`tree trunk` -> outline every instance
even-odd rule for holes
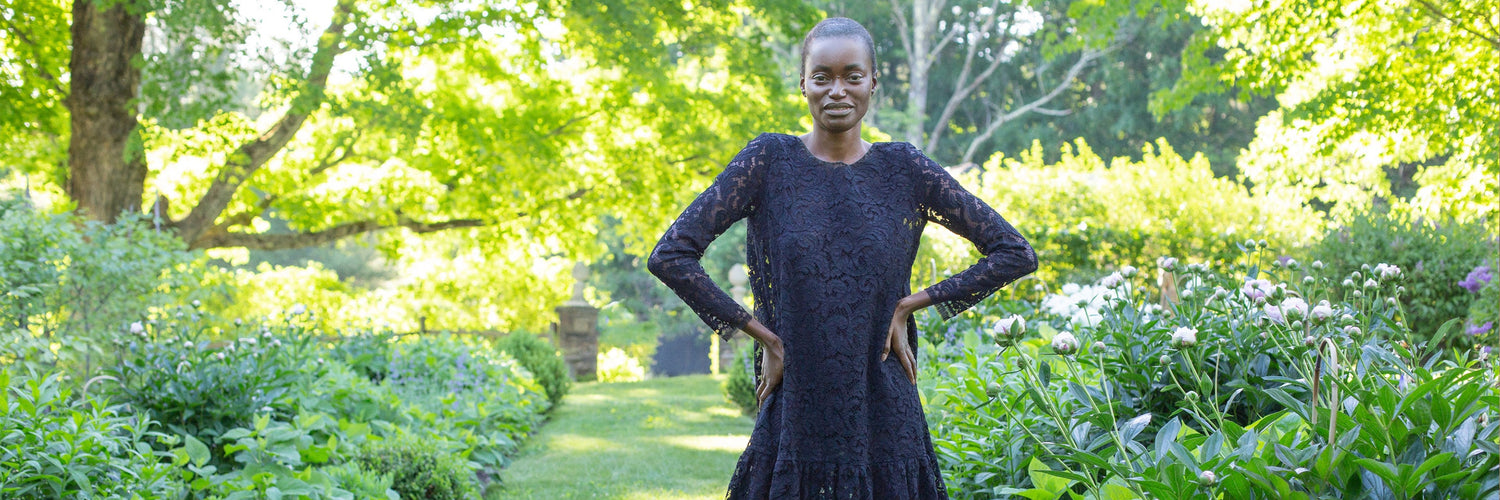
[[[908,54],[909,84],[906,117],[908,121],[904,140],[914,145],[922,145],[927,116],[928,82],[932,53],[933,38],[941,5],[933,5],[933,0],[914,0],[912,8],[912,17],[909,28],[911,34],[907,48]]]
[[[141,12],[133,12],[131,2],[117,2],[103,11],[95,0],[75,0],[73,5],[72,42],[70,92],[66,102],[70,111],[71,129],[68,158],[69,170],[67,193],[82,214],[94,220],[113,222],[123,211],[139,212],[147,172],[134,104],[141,80],[141,69],[135,61],[141,54],[146,22]]]

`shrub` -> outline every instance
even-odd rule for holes
[[[325,369],[314,351],[313,333],[290,323],[257,327],[245,326],[227,336],[235,339],[216,348],[194,312],[180,320],[175,317],[142,324],[141,332],[125,346],[129,355],[114,371],[120,381],[113,394],[136,410],[150,414],[173,432],[192,436],[209,444],[232,428],[249,426],[257,414],[289,416],[298,414],[295,392],[312,385]],[[215,458],[215,464],[225,465],[221,456]]]
[[[352,461],[341,465],[323,469],[328,475],[337,480],[342,488],[350,492],[353,496],[353,500],[399,500],[399,495],[391,488],[393,481],[390,474],[381,474],[367,470],[357,462]]]
[[[391,478],[391,488],[403,498],[417,498],[433,500],[468,500],[479,496],[473,473],[462,459],[428,441],[403,435],[367,445],[354,460],[363,468],[376,474],[387,475]]]
[[[754,361],[753,346],[747,344],[736,353],[735,360],[730,366],[724,367],[727,377],[723,384],[723,389],[726,399],[740,408],[743,414],[752,416],[759,412],[755,392],[754,369],[753,365]]]
[[[986,163],[984,170],[960,176],[964,183],[1003,214],[1034,247],[1043,266],[1037,276],[1047,281],[1091,279],[1126,264],[1144,267],[1161,254],[1202,261],[1229,261],[1242,257],[1233,242],[1255,233],[1278,249],[1296,247],[1322,231],[1315,213],[1291,201],[1252,195],[1234,179],[1215,178],[1208,162],[1200,157],[1183,159],[1162,140],[1146,150],[1139,161],[1101,159],[1081,141],[1064,146],[1060,161],[1047,165],[1039,145],[1017,159],[997,155]],[[941,268],[956,272],[978,259],[971,243],[939,231],[924,246],[923,256],[917,269],[919,283],[931,283],[952,273]]]
[[[1500,257],[1474,269],[1458,284],[1476,297],[1471,303],[1464,329],[1473,343],[1481,348],[1486,356],[1490,355],[1489,351],[1496,344],[1495,340],[1500,333],[1497,329],[1500,325],[1500,280],[1495,279],[1500,272]]]
[[[0,364],[20,363],[48,371],[60,365],[85,379],[93,376],[95,368],[109,364],[115,353],[110,347],[123,335],[125,325],[139,318],[147,308],[167,303],[188,277],[174,270],[192,260],[179,241],[168,232],[154,231],[141,216],[127,216],[115,224],[106,225],[65,215],[49,215],[37,212],[25,199],[0,198],[0,301]]]
[[[567,365],[560,352],[547,341],[529,332],[518,331],[501,338],[496,344],[496,348],[510,355],[529,371],[544,390],[550,403],[554,406],[560,403],[571,387],[572,381],[569,377]]]
[[[1036,303],[1027,314],[1024,333],[992,336],[989,342],[967,343],[942,361],[943,373],[930,400],[934,442],[951,494],[956,498],[1024,497],[1028,498],[1091,497],[1210,499],[1333,498],[1489,498],[1500,493],[1500,448],[1493,443],[1500,434],[1500,398],[1492,389],[1500,380],[1495,365],[1469,358],[1463,350],[1445,358],[1437,345],[1392,340],[1408,336],[1400,305],[1386,301],[1411,284],[1391,275],[1357,294],[1344,294],[1337,285],[1343,274],[1294,264],[1261,266],[1265,248],[1251,244],[1251,255],[1221,273],[1206,265],[1170,266],[1181,286],[1179,302],[1153,307],[1158,300],[1139,286],[1141,279],[1125,276],[1103,282],[1095,321],[1055,315]],[[997,319],[1006,315],[991,300],[976,315]]]
[[[351,493],[340,487],[339,481],[319,466],[337,458],[340,432],[338,425],[325,415],[299,415],[291,422],[273,420],[268,413],[256,416],[248,428],[233,428],[218,438],[225,454],[233,457],[234,466],[221,471],[219,466],[210,463],[210,450],[205,444],[190,436],[182,436],[182,446],[173,449],[174,464],[183,467],[182,478],[190,485],[188,499],[205,499],[295,498],[301,500],[348,499]],[[169,437],[167,443],[174,446],[178,440]]]
[[[175,482],[173,466],[163,462],[141,442],[158,435],[149,416],[122,416],[119,406],[110,406],[86,396],[76,400],[56,375],[11,378],[9,372],[0,372],[0,450],[0,497],[12,500],[71,498],[113,498],[176,499],[182,485]]]
[[[611,348],[597,356],[597,378],[599,382],[628,382],[645,380],[646,370],[636,358],[619,348]]]
[[[1407,285],[1406,293],[1400,298],[1407,313],[1411,330],[1421,339],[1431,338],[1442,324],[1452,319],[1466,317],[1474,295],[1458,285],[1472,270],[1495,256],[1493,235],[1488,233],[1482,224],[1425,220],[1398,212],[1373,210],[1356,214],[1346,223],[1332,230],[1307,252],[1305,261],[1320,260],[1333,272],[1345,275],[1360,271],[1366,279],[1370,273],[1361,267],[1383,263],[1399,266]],[[1362,278],[1351,281],[1355,287],[1362,286]]]

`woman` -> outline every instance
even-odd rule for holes
[[[830,18],[816,25],[803,40],[801,87],[814,122],[812,132],[799,136],[764,134],[751,141],[664,234],[647,263],[650,270],[680,296],[713,330],[727,338],[740,329],[758,342],[757,397],[761,406],[752,435],[729,486],[728,499],[840,498],[919,499],[947,498],[917,394],[913,311],[935,304],[945,319],[963,311],[1005,285],[1035,270],[1037,260],[1029,244],[993,209],[969,193],[942,168],[908,143],[865,143],[860,137],[861,123],[877,85],[872,38],[861,25],[845,18]],[[926,221],[934,221],[974,242],[986,256],[968,269],[918,293],[910,295],[910,272]],[[747,313],[708,277],[698,262],[709,243],[738,219],[748,219],[747,257],[756,315]]]

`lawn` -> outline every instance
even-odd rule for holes
[[[722,498],[737,459],[746,444],[753,422],[725,400],[720,387],[722,377],[704,375],[656,379],[632,383],[591,383],[577,385],[538,434],[529,440],[514,463],[505,472],[502,499],[559,499],[584,498],[635,499],[697,499]]]

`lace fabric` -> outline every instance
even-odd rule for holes
[[[782,384],[765,403],[730,486],[728,498],[946,498],[918,396],[895,359],[879,360],[896,302],[910,293],[910,272],[926,222],[935,222],[973,242],[985,256],[967,269],[926,289],[944,319],[957,314],[1036,268],[1035,252],[1010,224],[915,147],[905,143],[877,143],[862,159],[850,164],[821,162],[795,136],[765,133],[750,142],[703,193],[695,199],[664,234],[648,261],[648,268],[684,300],[715,332],[728,338],[752,317],[711,280],[698,262],[709,243],[737,220],[748,220],[746,257],[757,318],[781,338],[786,354]],[[913,321],[907,320],[913,349],[917,335]]]

